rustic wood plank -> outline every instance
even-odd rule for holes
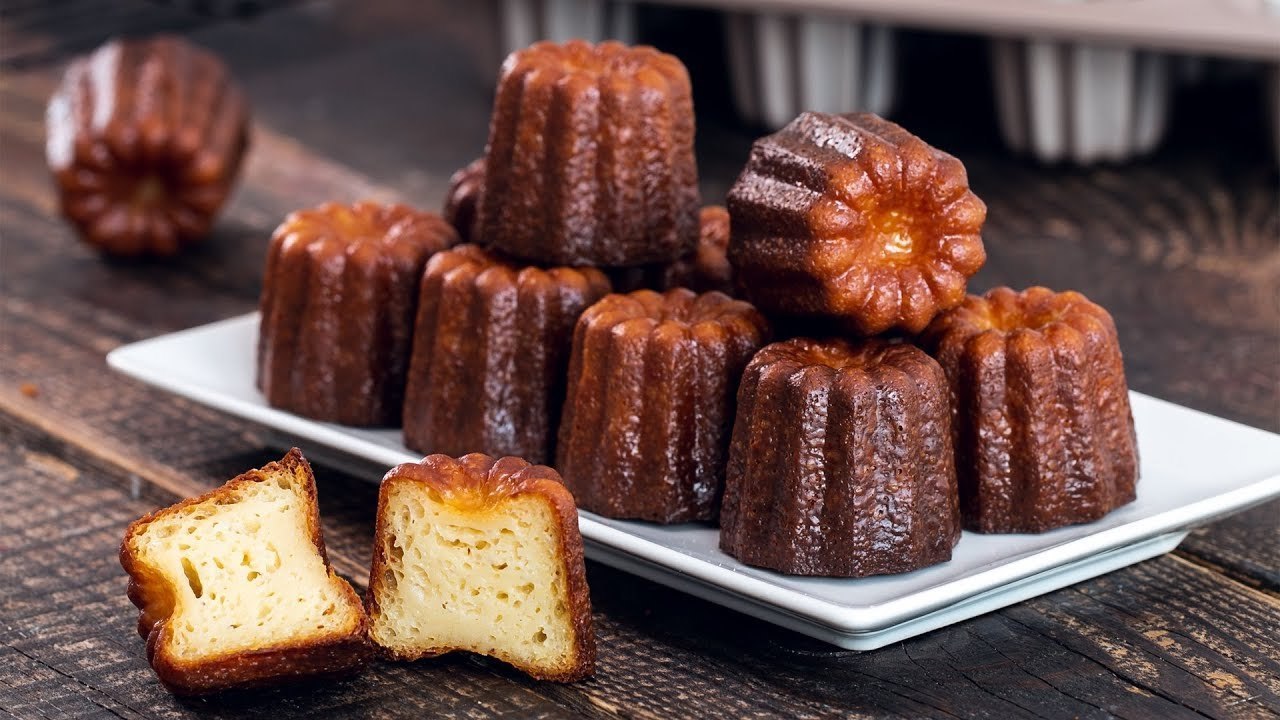
[[[1178,553],[1193,561],[1223,572],[1241,582],[1264,591],[1280,595],[1280,502],[1271,502],[1219,521],[1211,526],[1194,530],[1178,549]]]
[[[854,713],[892,712],[911,716],[964,717],[1093,717],[1109,713],[1123,717],[1246,717],[1280,709],[1280,649],[1271,637],[1251,637],[1253,630],[1280,625],[1280,601],[1218,579],[1216,575],[1168,556],[890,648],[866,654],[839,651],[592,564],[590,570],[603,650],[599,677],[578,687],[536,687],[536,692],[578,711],[618,709],[658,718],[677,701],[689,709],[743,716],[783,715],[816,717],[837,708]],[[0,416],[0,462],[8,469],[0,481],[0,530],[8,540],[0,559],[0,574],[23,580],[0,590],[0,600],[11,619],[4,632],[5,651],[38,671],[78,679],[68,696],[44,694],[43,684],[23,685],[11,666],[0,672],[22,702],[53,702],[60,716],[82,703],[115,709],[121,716],[181,715],[183,710],[307,716],[340,710],[379,709],[445,713],[475,701],[486,714],[501,711],[494,698],[505,698],[526,715],[538,712],[514,689],[470,676],[485,672],[515,683],[515,675],[471,659],[378,667],[360,679],[325,689],[307,688],[243,695],[179,707],[151,678],[133,630],[134,612],[123,595],[123,575],[116,564],[115,549],[126,522],[169,499],[168,493],[36,432],[9,416]],[[333,490],[333,472],[324,470],[322,497]],[[56,570],[32,574],[33,562]],[[414,686],[433,689],[422,698]],[[1207,609],[1232,608],[1209,617]]]
[[[821,707],[859,708],[867,712],[889,709],[909,716],[967,714],[963,708],[992,706],[991,717],[1048,712],[1049,706],[1087,715],[1091,698],[1110,697],[1117,714],[1175,716],[1179,706],[1168,704],[1189,680],[1179,676],[1161,680],[1147,698],[1134,691],[1139,673],[1122,667],[1104,673],[1106,646],[1087,646],[1093,654],[1064,652],[1053,635],[1028,638],[1006,611],[890,649],[866,655],[835,652],[775,628],[593,565],[590,569],[602,646],[601,673],[592,689],[556,688],[541,690],[560,700],[617,708],[644,708],[660,714],[669,687],[705,700],[707,707],[723,706],[747,713],[820,714]],[[84,338],[79,322],[58,322],[45,336],[40,325],[52,312],[29,316],[9,315],[20,324],[11,325],[29,351],[18,355],[23,376],[47,368],[48,376],[38,376],[39,398],[0,394],[0,407],[24,409],[19,425],[52,434],[72,445],[45,453],[57,457],[115,447],[115,455],[102,458],[152,486],[181,494],[210,485],[272,458],[237,422],[114,377],[94,362],[103,339]],[[366,557],[374,495],[373,486],[321,467],[321,498],[328,541],[338,565],[359,584]],[[1031,668],[1018,670],[999,656],[1016,637]],[[1086,642],[1143,641],[1108,628],[1089,630]],[[1237,599],[1205,598],[1200,614],[1216,618]],[[1215,697],[1223,708],[1240,699],[1227,688]],[[1156,596],[1180,585],[1176,577],[1156,584]],[[671,674],[648,678],[646,668],[669,668]],[[74,382],[59,381],[68,368],[78,368]],[[1061,601],[1048,596],[1043,614]],[[1036,665],[1031,659],[1052,658],[1052,665]],[[0,384],[12,388],[14,382],[0,373]],[[1071,624],[1054,630],[1060,635],[1072,633]],[[1046,673],[1059,687],[1041,679]],[[155,465],[176,469],[157,472]]]
[[[588,565],[602,649],[599,677],[569,688],[532,683],[494,664],[471,658],[379,667],[353,684],[179,705],[157,688],[146,669],[113,551],[124,523],[149,509],[216,483],[278,455],[241,423],[109,374],[101,355],[120,343],[241,312],[255,305],[264,239],[284,212],[303,204],[384,193],[432,206],[449,172],[474,154],[491,88],[465,59],[457,33],[442,41],[408,19],[392,32],[378,21],[359,22],[338,16],[274,14],[242,34],[229,25],[202,30],[196,36],[228,53],[256,103],[259,133],[242,185],[211,243],[173,263],[107,264],[80,246],[56,218],[40,151],[42,108],[57,67],[0,76],[0,223],[4,269],[0,317],[0,518],[21,518],[21,552],[10,552],[8,527],[0,527],[0,577],[24,577],[18,601],[31,616],[3,627],[0,707],[22,715],[95,716],[277,715],[572,714],[666,717],[672,713],[745,716],[900,715],[914,717],[1256,717],[1280,714],[1276,597],[1227,581],[1211,564],[1258,588],[1274,591],[1278,502],[1195,533],[1185,550],[1200,566],[1168,556],[874,653],[846,653],[600,566]],[[977,284],[1040,282],[1080,288],[1112,309],[1124,336],[1133,387],[1273,429],[1280,426],[1280,309],[1273,304],[1278,279],[1276,184],[1268,160],[1248,157],[1228,143],[1219,159],[1171,154],[1130,168],[1064,172],[1013,162],[987,147],[961,153],[993,214],[987,242],[993,259]],[[374,488],[359,480],[319,466],[326,536],[339,568],[360,584],[367,559]],[[722,194],[741,162],[750,134],[717,126],[702,165],[707,196]],[[421,87],[427,60],[457,63],[464,80]],[[301,61],[284,62],[279,49],[294,39],[309,43]],[[76,498],[29,492],[31,487],[72,491]],[[344,102],[333,102],[332,83],[340,83]],[[354,24],[335,31],[333,16]],[[11,600],[0,587],[6,621]]]

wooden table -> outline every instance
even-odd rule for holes
[[[0,709],[21,717],[178,717],[693,716],[1128,717],[1132,718],[1280,716],[1280,503],[1270,503],[1196,531],[1174,553],[872,653],[848,653],[599,565],[588,564],[601,658],[595,678],[569,686],[533,682],[494,662],[459,656],[411,664],[378,664],[354,681],[192,701],[176,700],[158,686],[146,663],[115,551],[128,521],[276,457],[253,427],[114,375],[104,365],[103,354],[120,344],[250,311],[256,304],[265,240],[286,211],[323,201],[382,196],[437,206],[449,174],[481,151],[497,55],[489,7],[463,14],[436,2],[407,12],[395,3],[305,5],[273,10],[245,23],[216,21],[163,6],[95,1],[45,4],[12,1],[0,13],[0,518]],[[978,41],[922,38],[905,70],[902,122],[962,157],[991,212],[986,237],[990,259],[974,286],[1043,284],[1081,290],[1113,311],[1124,343],[1133,388],[1268,429],[1280,429],[1280,216],[1274,159],[1265,147],[1260,108],[1244,85],[1182,94],[1170,143],[1153,159],[1127,166],[1082,170],[1042,167],[1008,156],[994,139]],[[42,155],[44,104],[69,53],[92,46],[114,31],[178,28],[225,55],[253,97],[258,128],[241,186],[209,243],[173,262],[110,263],[80,245],[58,217]],[[659,15],[653,31],[686,52],[699,89],[701,166],[707,198],[723,197],[754,135],[730,121],[710,16],[695,14],[676,22]],[[364,587],[376,488],[321,465],[321,504],[332,561],[343,574]]]

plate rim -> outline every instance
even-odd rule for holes
[[[884,630],[987,592],[1104,552],[1146,542],[1158,536],[1188,529],[1280,496],[1280,469],[1275,473],[1230,491],[1038,550],[1029,555],[881,603],[858,606],[843,605],[714,563],[608,525],[587,511],[579,510],[579,525],[584,539],[654,564],[845,635],[872,633]],[[253,312],[122,345],[107,353],[106,364],[113,370],[157,388],[280,433],[325,445],[327,449],[389,467],[419,458],[417,454],[391,449],[346,432],[340,426],[311,420],[265,405],[258,405],[198,386],[176,374],[168,374],[143,360],[154,347],[232,327],[259,323],[259,312]],[[1273,433],[1130,390],[1146,400],[1268,435]]]

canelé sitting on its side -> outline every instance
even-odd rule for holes
[[[61,209],[87,243],[114,255],[170,255],[207,235],[236,178],[248,144],[249,118],[247,99],[217,56],[177,36],[160,35],[149,38],[109,41],[89,55],[72,62],[49,103],[46,115],[46,156],[58,189]]]
[[[871,114],[836,115],[807,112],[776,133],[755,142],[748,163],[730,191],[727,202],[732,224],[728,254],[741,292],[767,314],[837,323],[858,333],[873,335],[893,329],[920,332],[938,312],[962,301],[967,281],[982,266],[986,258],[980,234],[986,207],[969,189],[965,169],[959,160],[932,147],[899,126]]]

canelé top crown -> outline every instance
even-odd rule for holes
[[[350,206],[332,203],[291,213],[277,229],[273,238],[274,243],[321,243],[346,252],[357,252],[365,246],[402,257],[407,263],[420,260],[422,246],[427,245],[432,253],[456,242],[456,232],[437,215],[418,211],[400,204],[382,204],[365,201]]]
[[[762,316],[748,303],[733,299],[719,292],[698,294],[684,288],[676,288],[663,293],[647,290],[641,290],[626,294],[611,294],[599,301],[584,313],[579,324],[613,326],[626,322],[633,322],[651,327],[672,324],[697,332],[701,330],[721,332],[725,329],[754,336],[762,336],[767,326]]]
[[[1045,287],[1031,287],[1020,293],[1008,288],[996,288],[982,296],[970,296],[952,312],[939,318],[930,329],[930,335],[944,329],[968,335],[974,335],[989,331],[1008,333],[1016,331],[1045,332],[1056,326],[1066,326],[1084,334],[1102,330],[1115,334],[1114,322],[1108,312],[1076,291],[1055,292]]]
[[[503,65],[501,75],[505,76],[518,68],[528,71],[581,78],[597,82],[606,82],[615,77],[651,82],[660,79],[669,80],[676,79],[687,82],[687,72],[681,62],[673,56],[661,52],[650,46],[630,46],[614,41],[603,42],[595,45],[582,40],[571,40],[562,44],[546,41],[537,43],[524,50],[511,54]]]
[[[440,496],[438,500],[462,511],[481,511],[491,508],[509,498],[526,493],[542,492],[567,493],[557,472],[550,467],[531,464],[520,458],[510,456],[499,459],[480,453],[472,453],[456,459],[440,453],[428,456],[418,463],[405,463],[392,468],[382,481],[411,481],[426,484]]]

